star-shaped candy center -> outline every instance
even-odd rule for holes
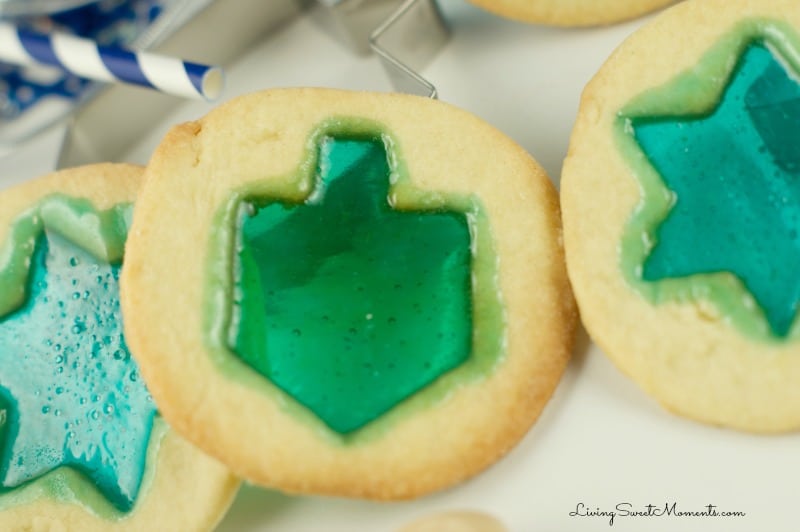
[[[745,48],[716,107],[703,116],[634,117],[630,119],[635,140],[672,194],[672,206],[653,234],[655,244],[642,265],[641,278],[648,282],[726,272],[738,278],[763,312],[772,334],[785,337],[792,327],[800,298],[800,86],[796,73],[788,69],[777,53],[762,41],[755,41]]]
[[[151,427],[156,410],[129,354],[123,338],[118,289],[119,265],[100,260],[51,230],[39,230],[28,272],[26,297],[22,305],[0,319],[0,394],[7,409],[1,439],[0,472],[3,490],[9,490],[36,479],[62,466],[74,468],[89,478],[117,510],[126,511],[132,507],[140,487]]]

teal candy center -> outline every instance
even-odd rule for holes
[[[272,203],[259,198],[245,199],[239,219],[239,246],[235,267],[235,291],[230,343],[237,356],[323,420],[332,429],[343,434],[357,430],[468,359],[472,341],[470,228],[465,215],[459,212],[395,210],[389,200],[390,168],[384,143],[380,138],[352,139],[325,137],[320,143],[315,187],[303,204]]]
[[[136,363],[130,357],[123,338],[118,289],[119,266],[99,261],[62,237],[50,232],[38,235],[31,261],[27,297],[23,306],[0,319],[0,398],[4,423],[0,431],[2,491],[10,490],[63,465],[75,468],[92,479],[104,496],[119,510],[128,511],[132,507],[141,484],[150,432],[156,409],[137,373]]]
[[[674,205],[655,233],[655,245],[643,264],[642,278],[647,281],[686,277],[704,273],[730,272],[741,281],[763,311],[773,333],[781,338],[787,335],[794,320],[800,295],[800,108],[800,86],[796,73],[790,72],[762,42],[754,42],[745,50],[717,107],[705,116],[632,118],[635,139],[674,196]]]

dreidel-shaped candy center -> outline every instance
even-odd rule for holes
[[[326,137],[320,142],[315,187],[303,204],[288,204],[272,198],[248,198],[238,222],[239,246],[234,268],[235,295],[230,334],[233,351],[246,363],[314,413],[332,429],[343,434],[357,430],[468,359],[472,344],[471,238],[467,218],[462,212],[395,210],[388,200],[391,170],[382,139],[346,139]]]

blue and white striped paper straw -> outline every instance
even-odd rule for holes
[[[0,61],[22,66],[37,65],[52,65],[83,78],[108,82],[124,82],[152,88],[167,93],[185,97],[212,100],[219,96],[222,89],[222,72],[219,67],[203,65],[148,52],[136,52],[118,47],[100,46],[91,40],[60,33],[42,34],[22,29],[5,22],[0,22]]]

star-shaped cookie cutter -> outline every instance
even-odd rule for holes
[[[393,86],[398,91],[437,99],[437,88],[419,73],[435,56],[449,38],[449,29],[435,0],[318,0],[326,9],[340,36],[355,52],[363,54],[372,51],[379,57]]]
[[[417,72],[429,63],[446,42],[449,37],[449,29],[435,0],[407,0],[370,35],[369,42],[372,49],[380,58],[393,86],[399,91],[436,98],[438,97],[437,89],[431,82]]]

